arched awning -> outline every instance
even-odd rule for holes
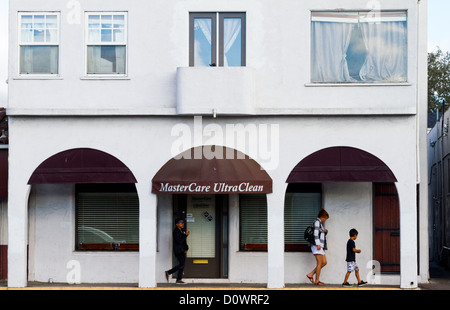
[[[119,160],[113,156],[104,152],[98,150],[86,148],[78,148],[61,152],[45,160],[34,172],[28,182],[28,184],[68,184],[107,183],[137,183],[136,179],[128,168]]]
[[[371,154],[362,150],[350,147],[331,147],[315,152],[304,159],[293,169],[286,182],[289,183],[305,183],[328,182],[397,182],[396,178],[392,172],[383,161]]]
[[[157,172],[152,181],[152,193],[158,193],[181,194],[220,194],[239,193],[243,194],[254,193],[272,193],[272,180],[265,170],[254,160],[236,150],[220,146],[200,146],[186,151],[169,161]]]

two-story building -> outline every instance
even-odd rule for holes
[[[303,236],[304,229],[313,222],[321,208],[328,211],[327,265],[322,271],[321,282],[341,284],[346,271],[345,255],[349,229],[359,230],[357,262],[363,279],[372,283],[391,284],[410,289],[428,280],[427,197],[426,166],[420,165],[426,158],[426,67],[427,63],[426,32],[427,1],[405,0],[395,1],[179,0],[128,1],[110,0],[10,0],[9,43],[9,164],[8,225],[8,286],[27,287],[27,282],[138,283],[140,287],[155,287],[165,280],[164,271],[172,267],[172,232],[175,218],[185,218],[189,232],[185,282],[266,283],[268,288],[281,288],[290,283],[310,283],[306,276],[315,266],[315,260]]]

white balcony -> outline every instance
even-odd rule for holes
[[[179,67],[177,70],[177,113],[189,115],[195,114],[200,115],[210,115],[215,113],[224,115],[246,115],[254,113],[255,88],[254,85],[254,70],[247,67]]]

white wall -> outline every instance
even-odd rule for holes
[[[10,145],[10,160],[14,163],[20,163],[22,177],[17,184],[25,184],[38,165],[51,156],[63,150],[79,147],[89,147],[102,150],[120,159],[133,173],[143,189],[140,193],[140,200],[151,196],[151,180],[158,170],[171,158],[170,148],[178,136],[171,136],[171,130],[182,122],[194,131],[194,118],[106,118],[16,118],[10,129],[15,133],[15,143]],[[414,117],[396,118],[354,118],[350,117],[322,118],[247,118],[231,119],[246,124],[279,124],[279,145],[275,147],[279,156],[277,168],[268,170],[275,186],[284,185],[286,178],[298,162],[315,151],[332,146],[351,146],[365,150],[380,158],[389,166],[400,182],[415,177],[414,136],[410,136],[410,128],[414,128]],[[29,204],[30,214],[30,236],[35,236],[30,245],[33,255],[33,279],[46,282],[50,277],[57,281],[64,281],[68,271],[65,265],[71,259],[79,260],[82,265],[82,282],[122,282],[133,283],[137,282],[139,261],[137,253],[105,253],[99,254],[74,252],[73,188],[66,186],[34,186]],[[323,274],[323,280],[332,283],[340,283],[345,267],[344,254],[348,231],[353,226],[361,232],[356,244],[364,250],[357,260],[363,273],[366,262],[371,259],[372,236],[371,231],[371,185],[367,183],[325,183],[324,188],[324,206],[331,215],[326,227],[330,230],[329,239],[328,265]],[[238,211],[237,198],[232,196],[230,200],[230,281],[267,283],[268,253],[246,253],[238,251]],[[171,263],[172,204],[170,195],[158,195],[158,252],[156,258],[156,282],[164,282],[164,272]],[[286,283],[305,282],[305,272],[314,267],[313,256],[307,253],[286,253],[284,266]],[[415,197],[415,190],[400,193],[401,209],[415,211],[415,203],[405,197]],[[213,123],[224,129],[230,119],[203,119],[203,128]],[[30,134],[36,132],[45,137],[46,147],[42,147],[42,140],[28,138]],[[406,236],[404,247],[414,246],[415,233]],[[259,153],[249,153],[251,157],[258,160]],[[280,215],[284,212],[280,209],[274,213]],[[399,157],[399,153],[413,155]],[[342,226],[342,221],[349,225]],[[32,152],[34,157],[27,156]],[[14,192],[10,195],[22,194]]]
[[[254,69],[254,85],[244,97],[253,97],[256,114],[399,114],[415,114],[417,110],[416,102],[417,84],[417,23],[418,13],[416,0],[390,1],[380,1],[382,9],[408,10],[408,83],[392,85],[368,84],[356,86],[336,84],[320,86],[310,84],[310,10],[330,9],[367,10],[367,2],[345,0],[309,1],[269,0],[264,1],[214,0],[203,1],[191,0],[122,1],[118,0],[79,0],[80,7],[76,9],[66,7],[67,3],[56,0],[12,0],[10,10],[9,115],[77,115],[81,114],[120,115],[176,114],[177,104],[176,94],[177,82],[176,72],[178,67],[188,67],[188,13],[198,11],[245,11],[247,19],[247,67]],[[126,78],[85,79],[84,12],[100,10],[128,11],[128,74]],[[19,76],[18,41],[18,11],[31,11],[36,10],[61,11],[60,74],[55,78]],[[234,97],[228,92],[223,103],[218,106],[211,104],[210,108],[227,109]],[[73,22],[73,15],[79,15],[79,21]]]
[[[366,267],[368,262],[372,260],[373,256],[372,213],[372,183],[323,183],[323,206],[330,216],[325,225],[329,232],[327,236],[327,241],[328,251],[326,251],[328,264],[322,271],[320,280],[326,283],[335,283],[339,284],[343,282],[346,271],[346,244],[349,238],[349,230],[353,228],[357,229],[359,233],[357,240],[355,242],[357,248],[362,250],[362,253],[356,255],[356,260],[360,270],[361,279],[366,280],[366,276],[369,271]],[[286,269],[285,274],[287,283],[309,282],[306,276],[315,266],[315,259],[311,253],[303,253],[299,254],[289,253],[286,256]],[[356,283],[353,273],[349,280],[350,283]]]
[[[76,268],[69,262],[74,261],[79,262],[80,280],[83,283],[138,283],[138,268],[139,254],[135,252],[112,253],[104,252],[75,252],[75,198],[73,185],[35,185],[30,196],[29,209],[29,234],[30,242],[29,281],[48,282],[50,278],[54,283],[66,283],[75,279],[73,275]]]
[[[247,67],[253,71],[253,91],[242,96],[254,104],[254,117],[223,118],[218,105],[218,120],[204,119],[204,125],[215,124],[224,129],[226,125],[241,122],[245,125],[272,124],[279,126],[279,139],[274,139],[277,165],[264,160],[258,150],[247,150],[242,146],[231,145],[218,137],[193,140],[190,147],[212,142],[241,150],[259,162],[269,173],[277,187],[274,201],[280,201],[283,185],[292,168],[306,156],[325,147],[336,146],[350,146],[362,149],[380,158],[391,168],[399,181],[402,235],[402,287],[414,286],[417,280],[417,253],[416,184],[424,181],[423,174],[418,173],[423,152],[424,137],[418,130],[424,119],[423,110],[426,105],[424,99],[426,50],[418,40],[426,31],[424,14],[420,26],[417,0],[379,1],[327,0],[322,1],[256,0],[157,0],[153,1],[89,0],[70,1],[50,0],[12,0],[10,8],[9,63],[10,168],[9,227],[9,259],[16,262],[10,269],[11,285],[23,286],[28,222],[28,178],[42,161],[63,150],[79,147],[92,147],[116,156],[130,168],[138,180],[138,191],[143,203],[156,207],[156,199],[150,192],[151,177],[173,156],[171,149],[176,138],[170,132],[178,124],[185,124],[194,132],[192,118],[177,116],[177,67],[188,67],[188,13],[198,11],[245,11],[247,20]],[[384,10],[408,10],[408,83],[392,85],[310,85],[310,11],[343,8],[347,10],[367,10],[370,3],[379,3]],[[124,78],[94,79],[86,78],[84,72],[84,11],[128,11],[128,75]],[[52,78],[18,76],[18,11],[61,11],[60,75]],[[168,258],[161,247],[169,240],[160,233],[159,253],[155,259],[153,252],[153,235],[143,245],[139,263],[134,255],[92,255],[94,268],[99,261],[108,261],[108,268],[114,268],[124,258],[129,272],[126,276],[115,274],[108,278],[96,273],[86,273],[84,280],[136,281],[152,270],[154,264],[161,266]],[[275,275],[277,286],[284,280],[295,282],[295,276],[275,274],[280,270],[289,270],[292,260],[304,254],[286,254],[284,263],[278,259],[284,256],[234,252],[229,259],[257,275],[252,278],[230,272],[230,278],[261,282],[267,281],[266,274]],[[58,210],[42,187],[43,208],[36,207],[36,232],[50,232],[39,221],[56,221],[67,214],[69,206]],[[140,209],[146,211],[141,218],[148,227],[140,234],[152,234],[155,222],[162,231],[167,223],[155,221],[155,209]],[[339,256],[334,255],[329,264],[325,280],[335,281],[341,277]],[[35,277],[44,280],[54,274],[62,279],[62,271],[35,265]],[[328,184],[329,195],[343,199],[350,188]],[[272,206],[270,215],[278,225],[282,223],[282,202]],[[87,255],[64,251],[58,262],[77,256],[82,262]],[[345,212],[329,201],[332,210],[341,217],[353,216],[349,208]],[[52,228],[69,240],[63,221]],[[338,253],[340,238],[336,235],[330,252]],[[40,235],[36,240],[36,259],[43,255],[37,245],[44,243]],[[283,238],[281,233],[276,233],[272,239],[276,247]],[[368,195],[355,196],[362,206]],[[168,197],[157,197],[162,205],[170,202]],[[370,236],[363,228],[360,239]],[[79,8],[67,7],[69,3],[81,4]],[[234,97],[229,92],[224,98],[230,100]],[[230,208],[230,219],[237,209]],[[79,115],[93,115],[98,117],[84,118]],[[341,237],[346,231],[336,229]],[[32,117],[49,115],[66,117]],[[294,270],[304,273],[297,265]],[[256,272],[265,268],[268,273]],[[135,269],[138,264],[140,268],[139,275]]]

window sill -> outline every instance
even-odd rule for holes
[[[401,86],[412,86],[412,84],[408,82],[402,82],[400,83],[307,83],[306,82],[305,87],[382,87]]]
[[[110,75],[112,76],[85,76],[80,78],[80,80],[130,80],[131,78],[127,76],[119,75],[121,76],[116,76]]]
[[[81,251],[75,250],[74,252],[73,250],[73,255],[78,256],[101,256],[105,257],[121,255],[122,256],[134,256],[139,255],[139,251]]]
[[[18,76],[12,77],[13,80],[63,80],[63,77],[62,77],[58,75],[20,75]]]

